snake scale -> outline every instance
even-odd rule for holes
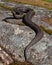
[[[40,41],[43,36],[43,30],[40,28],[41,27],[36,24],[32,22],[32,18],[35,14],[34,10],[30,8],[23,6],[25,7],[20,6],[15,8],[14,8],[12,12],[14,19],[22,19],[22,21],[25,25],[29,27],[33,30],[35,30],[33,31],[37,34],[35,36],[29,44],[25,47],[24,52],[24,57],[26,62],[28,60],[27,56],[27,52],[29,48],[39,41]],[[5,19],[6,21],[7,19],[7,18]],[[8,18],[8,19],[9,19],[10,18]]]

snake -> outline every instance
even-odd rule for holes
[[[44,34],[42,28],[33,22],[32,23],[32,19],[35,14],[34,10],[28,7],[22,6],[24,7],[20,6],[18,7],[16,7],[12,10],[14,11],[11,11],[14,19],[22,19],[22,21],[25,25],[29,27],[36,33],[34,37],[31,41],[24,49],[24,55],[25,61],[28,61],[27,53],[29,48],[31,47],[42,39]],[[10,18],[5,18],[5,20],[9,19]]]

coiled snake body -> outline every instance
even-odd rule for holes
[[[30,8],[24,7],[20,7],[22,6],[15,8],[14,8],[12,12],[12,13],[14,17],[14,18],[18,19],[19,18],[20,19],[21,17],[23,21],[22,21],[25,25],[29,27],[33,30],[35,31],[36,35],[35,36],[29,44],[25,47],[24,52],[24,57],[26,61],[28,60],[27,57],[27,52],[29,48],[39,41],[40,41],[40,40],[43,36],[43,31],[39,26],[32,22],[31,18],[32,20],[32,18],[35,14],[34,10]],[[6,17],[6,19],[7,19],[7,18]]]

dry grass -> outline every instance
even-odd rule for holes
[[[42,18],[42,21],[46,22],[51,25],[52,25],[52,18]]]
[[[51,29],[47,29],[43,26],[40,26],[44,31],[50,35],[52,35],[52,30]]]
[[[30,62],[26,62],[28,61],[23,62],[17,61],[15,61],[11,64],[9,65],[34,65]]]
[[[1,8],[8,10],[10,10],[10,12],[13,8],[1,3],[0,4],[0,9],[3,9]]]
[[[39,6],[47,8],[52,9],[52,2],[48,2],[47,0],[46,1],[44,0],[6,0],[12,2],[14,2],[12,1],[17,2],[29,4],[36,6]]]

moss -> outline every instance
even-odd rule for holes
[[[6,9],[7,10],[11,10],[9,11],[13,10],[13,8],[1,3],[0,2],[0,7]]]
[[[44,31],[50,35],[52,35],[52,30],[48,29],[47,30],[44,26],[40,26]]]

